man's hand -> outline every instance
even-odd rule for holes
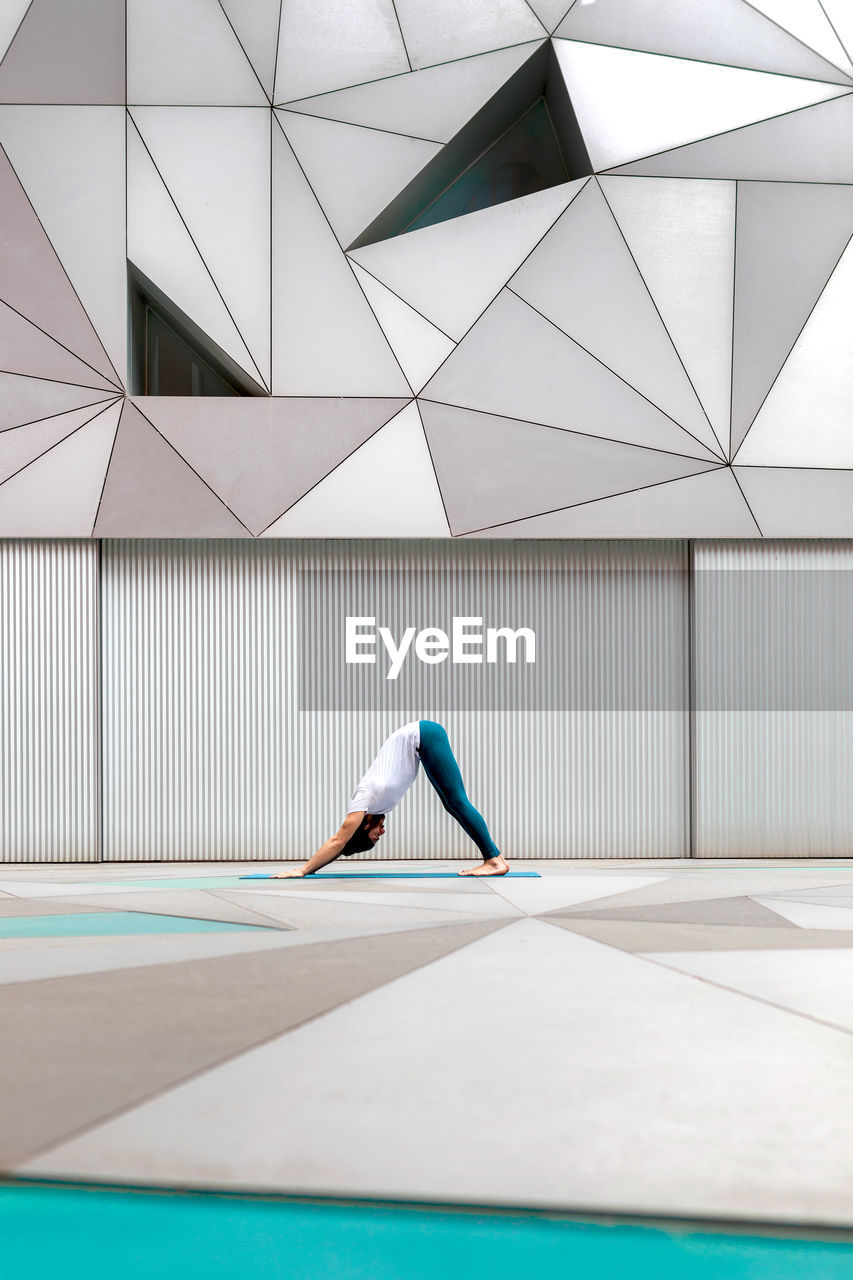
[[[271,874],[270,878],[301,878],[305,876],[305,871],[301,868],[296,868],[294,869],[290,869],[277,873]]]

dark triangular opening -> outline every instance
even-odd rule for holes
[[[149,279],[129,262],[130,381],[131,393],[137,395],[228,396],[267,396],[268,392],[251,379],[221,348]]]
[[[416,176],[349,247],[354,249],[592,174],[593,170],[553,47],[548,43],[541,45],[492,98]]]

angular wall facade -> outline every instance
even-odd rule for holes
[[[846,0],[794,6],[771,0],[630,0],[503,0],[346,0],[242,3],[238,0],[37,0],[7,5],[0,27],[0,194],[5,222],[0,254],[0,537],[779,538],[853,535],[853,367],[849,336],[853,319],[853,29]],[[566,180],[398,234],[417,201],[427,203],[542,90],[561,142]],[[254,395],[194,398],[132,394],[128,288],[139,278],[169,302]]]

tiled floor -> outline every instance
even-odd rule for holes
[[[0,1162],[18,1174],[190,1186],[210,1185],[372,1197],[853,1224],[853,862],[765,862],[513,863],[540,872],[539,879],[370,879],[389,863],[351,866],[364,880],[240,881],[250,866],[0,867]]]

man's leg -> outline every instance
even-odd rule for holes
[[[481,851],[484,861],[482,866],[459,874],[504,874],[508,868],[506,863],[493,841],[483,817],[468,799],[458,764],[454,756],[445,729],[437,722],[421,720],[420,725],[420,759],[427,777],[438,794],[445,809],[455,818]]]

